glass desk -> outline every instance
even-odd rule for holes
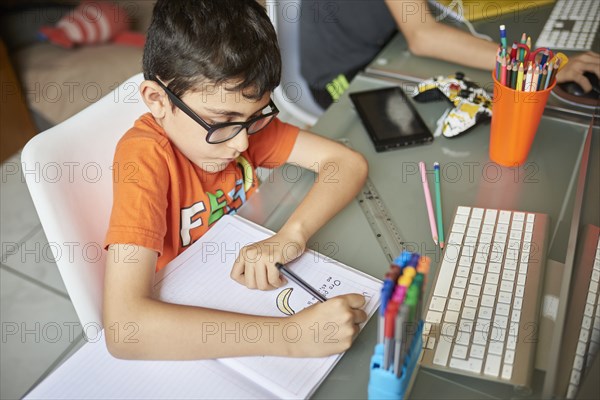
[[[587,124],[566,121],[549,113],[543,117],[527,163],[518,169],[503,168],[490,163],[488,156],[489,125],[480,126],[464,136],[452,139],[436,138],[432,144],[405,148],[384,153],[376,153],[346,93],[320,119],[313,131],[334,139],[347,138],[355,150],[364,154],[370,165],[369,175],[390,212],[404,239],[420,252],[431,257],[434,272],[442,253],[432,242],[417,164],[421,159],[431,168],[434,161],[441,162],[444,221],[446,231],[457,205],[484,206],[549,213],[551,221],[549,240],[553,243],[548,257],[559,261],[563,260],[571,215],[575,174],[588,128]],[[333,219],[312,238],[309,247],[381,279],[389,264],[355,200]],[[275,171],[241,210],[240,215],[274,230],[279,229],[310,187],[314,179],[313,173],[301,172],[291,165]],[[315,398],[366,398],[370,359],[376,339],[376,322],[374,317],[367,325],[356,341],[315,394]],[[495,398],[528,397],[514,391],[513,386],[420,369],[410,398]],[[415,104],[431,130],[448,103]],[[358,75],[351,84],[349,92],[365,90],[392,85],[389,81]],[[598,170],[598,130],[594,132],[595,158],[589,163]],[[542,372],[535,375],[533,394],[539,396],[543,376]],[[589,213],[588,217],[598,219],[596,211]],[[596,180],[594,192],[596,201],[598,184]]]
[[[416,56],[409,52],[407,42],[401,34],[397,34],[391,40],[366,68],[365,72],[372,75],[416,82],[439,75],[445,76],[452,75],[458,71],[462,71],[471,80],[478,83],[491,93],[493,89],[493,83],[491,79],[491,72],[457,65],[452,63],[429,58]],[[532,3],[524,2],[523,6],[519,12],[513,12],[488,20],[481,20],[473,23],[474,28],[480,33],[490,36],[494,41],[499,42],[499,25],[505,23],[509,44],[524,32],[531,36],[534,43],[552,10],[554,4],[537,7],[531,7]],[[547,108],[579,116],[590,116],[593,111],[593,107],[578,105],[574,103],[568,103],[552,92],[547,104]],[[578,53],[560,50],[570,56]],[[460,25],[460,29],[466,29],[464,25]]]

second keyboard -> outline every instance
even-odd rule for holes
[[[436,277],[425,316],[423,366],[446,371],[510,383],[516,386],[528,386],[533,372],[538,329],[538,316],[545,261],[548,216],[544,214],[466,207],[458,207],[453,222],[442,261],[436,273]]]

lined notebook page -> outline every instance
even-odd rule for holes
[[[116,359],[109,354],[103,337],[96,341],[85,345],[39,385],[28,394],[24,399],[200,399],[256,399],[273,398],[272,394],[218,362],[213,360],[197,361],[125,361]]]
[[[274,291],[251,290],[230,279],[230,271],[241,247],[270,237],[273,233],[238,217],[225,216],[188,250],[185,258],[179,257],[158,273],[155,295],[165,302],[193,305],[258,315],[286,317],[285,312],[297,312],[316,302],[314,298],[292,282]],[[305,398],[314,390],[341,356],[332,356],[324,358],[293,359],[276,357],[250,357],[219,360],[281,397]],[[381,282],[371,277],[317,253],[309,251],[287,266],[328,297],[349,293],[360,293],[367,297],[366,312],[370,317],[378,305]],[[249,330],[249,336],[256,330]]]

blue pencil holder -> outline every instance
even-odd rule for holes
[[[422,348],[422,341],[423,321],[421,320],[418,325],[417,330],[410,346],[410,349],[405,358],[402,368],[401,376],[397,377],[391,370],[386,370],[382,368],[384,347],[382,343],[375,346],[374,353],[371,359],[370,372],[370,378],[368,388],[368,398],[373,400],[378,399],[386,400],[389,399],[404,399],[407,390],[416,367]]]

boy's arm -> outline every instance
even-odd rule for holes
[[[304,243],[352,200],[364,185],[368,172],[368,164],[364,157],[359,153],[338,142],[330,140],[306,131],[300,131],[288,162],[310,170],[318,174],[317,180],[307,195],[290,217],[279,232],[299,232]]]
[[[351,201],[363,186],[367,176],[368,168],[367,162],[362,155],[339,143],[305,131],[300,131],[292,151],[287,161],[313,171],[318,174],[317,180],[307,195],[280,230],[273,237],[243,248],[233,267],[231,274],[232,279],[250,288],[269,290],[279,287],[285,283],[275,266],[275,262],[286,263],[301,255],[310,237]]]
[[[157,256],[155,251],[140,246],[115,244],[109,247],[105,276],[103,319],[107,346],[112,355],[119,358],[134,359],[168,359],[177,360],[258,355],[297,356],[323,356],[341,352],[347,349],[358,332],[358,324],[364,322],[366,316],[360,308],[364,303],[364,297],[357,295],[345,295],[309,308],[289,318],[260,317],[197,307],[165,303],[152,298],[152,294]],[[314,324],[321,328],[332,322],[339,327],[334,341],[314,341],[314,337],[322,338],[327,336],[324,330],[315,336]],[[284,329],[288,323],[295,323],[302,334],[299,340],[293,343],[286,340]],[[254,333],[258,329],[258,340],[253,336],[251,341],[245,340],[243,333],[250,323]]]
[[[415,55],[434,58],[443,60],[470,67],[493,70],[495,64],[495,57],[499,44],[475,37],[469,33],[436,21],[427,4],[426,0],[385,0],[388,7],[399,29],[407,40],[410,51]]]

